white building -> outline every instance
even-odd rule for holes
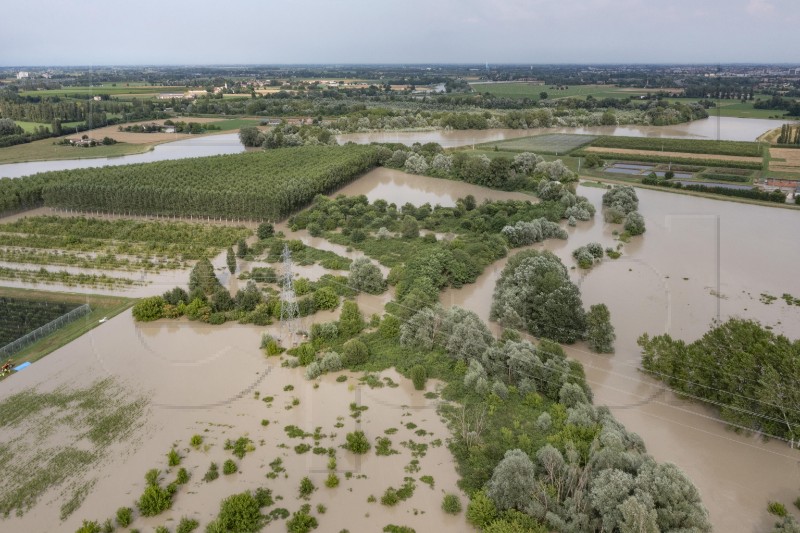
[[[19,79],[29,78],[29,72],[25,71],[21,71],[17,74],[16,78]]]

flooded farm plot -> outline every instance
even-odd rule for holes
[[[177,490],[171,510],[150,518],[137,517],[131,526],[146,530],[165,524],[172,529],[183,515],[199,520],[202,528],[217,515],[220,501],[231,494],[263,487],[284,498],[274,505],[294,512],[306,501],[298,498],[300,479],[308,476],[317,488],[308,500],[322,530],[380,531],[387,524],[407,525],[418,530],[471,531],[463,516],[447,516],[440,508],[443,492],[459,493],[453,460],[444,443],[448,432],[436,413],[436,399],[428,399],[407,380],[390,370],[380,375],[384,387],[370,389],[349,372],[323,376],[316,387],[302,376],[302,369],[281,368],[277,358],[266,359],[258,347],[263,328],[234,325],[212,326],[181,321],[161,321],[141,326],[126,312],[4,382],[0,400],[33,387],[46,391],[62,387],[86,387],[104,379],[113,379],[121,391],[139,391],[147,398],[146,415],[131,440],[116,444],[110,457],[91,470],[76,473],[69,480],[78,486],[92,482],[82,506],[62,522],[60,494],[54,489],[26,514],[5,519],[2,527],[20,531],[74,531],[84,518],[104,521],[120,506],[132,506],[145,487],[144,472],[157,467],[166,481],[175,477],[176,467],[167,472],[166,453],[174,444],[191,479]],[[380,497],[388,487],[400,488],[407,476],[416,479],[412,497],[391,508],[380,504]],[[362,429],[373,445],[368,454],[359,457],[341,448],[346,433]],[[227,459],[236,462],[236,472],[208,482],[202,480],[212,461],[221,466]],[[253,448],[240,459],[224,448],[225,441],[248,437]],[[389,438],[396,454],[377,456],[374,449],[377,437]],[[339,486],[328,489],[324,482],[332,472],[339,480]],[[328,448],[334,450],[337,466],[329,470]],[[202,437],[202,445],[191,447],[190,440],[194,434]],[[299,428],[307,436],[290,436],[289,426]],[[282,530],[286,527],[278,520],[266,530]],[[432,486],[420,481],[421,476],[432,476]],[[327,508],[323,514],[317,510],[318,504]],[[371,495],[379,500],[368,504]]]

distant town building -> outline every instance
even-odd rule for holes
[[[161,100],[176,99],[183,99],[185,94],[181,93],[161,93],[159,94],[158,94],[157,98]]]
[[[208,91],[203,89],[204,90],[191,90],[186,92],[183,96],[184,98],[188,98],[193,99],[198,97],[199,96],[204,96],[208,94]]]
[[[29,72],[25,71],[20,71],[16,76],[17,79],[20,79],[29,78],[30,75]]]

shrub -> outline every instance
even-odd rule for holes
[[[133,520],[133,510],[129,507],[120,507],[116,513],[116,521],[119,526],[124,528],[129,526]]]
[[[325,481],[325,486],[328,488],[334,488],[338,486],[340,482],[340,480],[337,475],[333,473],[329,473],[329,474]]]
[[[366,363],[369,358],[369,349],[365,343],[357,339],[351,339],[344,344],[343,349],[344,362],[349,366],[354,366]]]
[[[199,522],[196,520],[183,517],[180,521],[176,529],[176,533],[190,533],[199,527]]]
[[[274,235],[274,226],[270,223],[264,222],[258,225],[257,231],[257,235],[260,240],[264,240],[269,238]]]
[[[145,475],[146,485],[158,485],[159,481],[159,477],[160,471],[157,469],[150,469]]]
[[[313,299],[316,309],[323,310],[331,310],[337,308],[339,303],[339,298],[334,289],[330,287],[323,287],[314,292]]]
[[[368,452],[371,446],[363,431],[357,431],[346,434],[346,444],[342,447],[356,454],[364,454]]]
[[[313,492],[316,491],[316,488],[312,481],[308,477],[304,477],[300,482],[299,491],[299,497],[304,499],[308,499]]]
[[[614,348],[613,344],[616,337],[613,326],[610,320],[610,312],[605,304],[592,305],[587,315],[587,338],[590,349],[598,353],[614,353]]]
[[[309,514],[310,510],[310,505],[304,504],[299,510],[292,514],[292,516],[286,523],[288,533],[308,533],[318,527],[318,521]]]
[[[630,235],[635,236],[643,234],[646,231],[644,217],[635,210],[627,215],[624,226],[625,231],[627,231]]]
[[[190,441],[190,445],[196,449],[203,443],[203,438],[200,434],[196,434],[191,437]]]
[[[92,521],[83,520],[82,526],[76,530],[76,533],[101,533],[101,528],[98,522]]]
[[[367,258],[358,258],[351,263],[348,284],[352,289],[372,294],[381,294],[386,288],[386,283],[381,273],[380,269]]]
[[[184,484],[188,482],[190,477],[190,476],[188,472],[185,468],[180,468],[177,473],[176,479],[176,483],[180,484]]]
[[[421,365],[416,365],[412,367],[410,373],[412,381],[416,390],[424,390],[427,377],[427,371],[425,367]]]
[[[446,494],[443,499],[441,507],[444,512],[450,514],[454,515],[459,514],[462,510],[462,505],[460,499],[457,495],[453,494]]]
[[[208,470],[204,476],[203,481],[209,482],[215,480],[219,477],[218,466],[216,463],[212,462],[210,465]]]
[[[177,466],[180,464],[182,458],[178,451],[173,448],[168,452],[167,456],[168,460],[168,464],[170,467]]]
[[[262,529],[266,521],[266,517],[260,513],[260,507],[259,502],[249,491],[232,495],[222,501],[219,514],[215,522],[219,531],[226,532],[234,531],[238,533],[256,533]],[[208,528],[212,528],[211,523]]]
[[[162,296],[153,296],[138,301],[134,306],[132,312],[133,316],[136,321],[147,322],[157,320],[164,316],[164,307],[166,302]]]
[[[468,522],[481,529],[486,527],[498,517],[498,512],[494,503],[486,494],[483,490],[474,493],[467,508],[466,515]]]
[[[164,489],[158,485],[150,485],[147,486],[137,503],[140,513],[146,517],[158,515],[171,507],[173,491],[171,488]]]
[[[270,356],[278,355],[284,351],[284,347],[281,347],[277,339],[270,335],[266,333],[262,335],[261,348],[265,350],[267,355]]]
[[[236,441],[228,440],[226,441],[224,449],[232,451],[233,455],[241,459],[245,456],[246,453],[255,449],[250,439],[246,437],[239,437]]]
[[[229,459],[224,462],[223,467],[223,475],[230,475],[236,473],[238,470],[236,463],[233,460]]]
[[[785,517],[787,514],[787,510],[783,503],[772,501],[768,503],[767,509],[769,513],[779,517]]]

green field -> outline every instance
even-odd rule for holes
[[[74,94],[87,95],[96,95],[107,94],[111,96],[122,95],[154,95],[162,93],[183,93],[188,89],[183,86],[148,86],[132,83],[128,86],[123,83],[117,83],[115,87],[110,84],[104,84],[96,86],[84,86],[66,87],[59,89],[51,89],[28,91],[23,91],[19,93],[22,96],[66,96]]]
[[[247,126],[258,126],[260,123],[260,119],[256,119],[234,118],[207,123],[219,127],[223,131],[235,130]],[[181,118],[173,120],[186,120],[187,122],[191,121],[191,118]]]
[[[562,134],[545,134],[502,141],[480,144],[477,148],[486,150],[496,148],[501,151],[524,152],[529,152],[558,155],[559,154],[565,154],[594,141],[598,137],[586,135]]]
[[[138,153],[146,152],[152,149],[152,144],[119,143],[108,146],[103,145],[90,148],[82,148],[65,145],[58,145],[55,138],[49,138],[4,148],[0,148],[0,164],[36,161],[106,157],[113,157]],[[0,171],[0,178],[2,178],[2,171]]]
[[[487,92],[499,97],[518,99],[528,98],[532,100],[539,100],[540,92],[547,92],[550,99],[570,97],[586,97],[590,95],[597,99],[606,98],[625,98],[629,96],[637,97],[648,93],[657,91],[657,89],[625,89],[610,85],[580,85],[568,86],[566,90],[551,89],[549,85],[537,85],[526,82],[511,82],[507,83],[474,83],[470,84],[473,91],[482,93]]]
[[[718,111],[720,116],[727,117],[768,119],[777,117],[782,118],[785,112],[784,110],[755,109],[751,100],[743,104],[740,100],[722,99],[710,99],[717,104],[718,108],[712,108],[706,109],[711,117],[716,116]],[[670,103],[677,102],[686,104],[696,102],[700,99],[694,98],[687,98],[683,99],[673,98],[664,99]],[[762,95],[756,95],[757,98]]]
[[[762,145],[756,142],[726,141],[645,137],[602,136],[597,138],[591,143],[591,147],[614,148],[640,150],[653,150],[657,151],[724,155],[754,157],[761,157],[764,151]]]
[[[35,361],[77,338],[100,324],[99,320],[105,317],[111,318],[131,306],[135,301],[128,298],[34,290],[0,287],[0,297],[66,303],[76,306],[88,303],[92,309],[91,313],[80,318],[15,354],[11,358],[15,364]]]

